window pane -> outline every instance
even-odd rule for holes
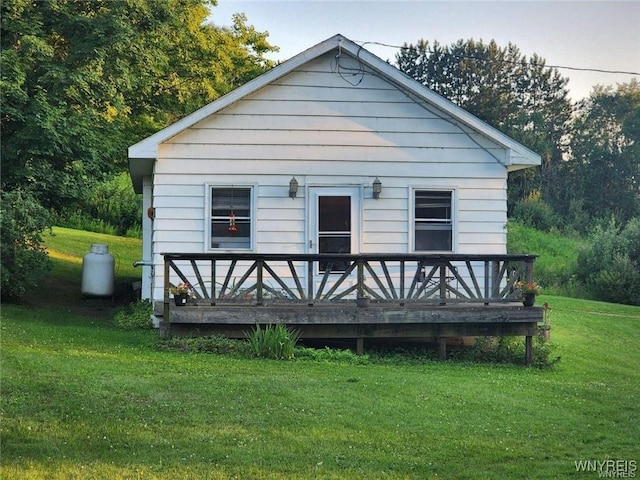
[[[351,237],[351,196],[320,196],[318,199],[318,253],[350,253]],[[319,268],[320,272],[324,272],[328,267],[333,272],[343,272],[350,264],[346,261],[335,262],[319,261]]]
[[[415,207],[415,219],[451,219],[451,192],[440,192],[418,191],[416,192]]]
[[[351,240],[349,235],[324,235],[319,237],[319,253],[337,253],[346,254],[350,253],[350,244]],[[344,272],[349,265],[349,261],[337,261],[332,262],[331,269],[332,272]],[[330,262],[323,260],[319,261],[319,269],[322,273],[326,270]]]
[[[452,232],[452,192],[443,191],[415,191],[415,236],[414,240],[415,250],[420,251],[453,251]]]
[[[251,249],[251,188],[212,187],[211,204],[211,248],[240,249]],[[230,230],[232,212],[235,217],[235,229]]]
[[[415,235],[415,249],[419,251],[452,251],[452,237],[450,228],[446,230],[416,230]]]
[[[318,200],[319,232],[350,232],[351,228],[351,209],[349,196],[320,196]]]

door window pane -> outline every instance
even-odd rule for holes
[[[320,196],[318,199],[318,252],[327,254],[334,253],[351,253],[351,196]],[[329,262],[324,260],[319,262],[320,271],[323,272],[330,267],[331,271],[339,272],[343,271],[349,266],[349,262],[344,261],[338,262]]]

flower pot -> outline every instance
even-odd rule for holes
[[[535,293],[525,293],[523,297],[523,305],[526,307],[532,307],[535,303],[535,297],[536,297]]]
[[[362,308],[366,308],[369,306],[370,302],[370,298],[368,297],[358,297],[356,301],[357,301],[357,307]]]
[[[174,301],[176,306],[185,306],[187,303],[188,296],[185,292],[185,294],[174,294]]]

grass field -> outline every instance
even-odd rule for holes
[[[576,462],[619,460],[620,473],[637,474],[640,432],[640,308],[549,296],[540,298],[551,305],[552,341],[561,360],[551,371],[507,365],[484,365],[456,362],[403,362],[358,364],[346,361],[272,361],[221,355],[159,351],[155,332],[128,332],[114,328],[109,304],[90,303],[75,311],[68,306],[83,301],[70,292],[60,304],[19,306],[3,305],[1,332],[1,433],[0,479],[21,479],[506,479],[599,478],[599,473],[577,471]],[[67,272],[70,283],[80,275],[73,247],[63,256],[57,256],[76,232],[64,230],[49,243],[56,263],[50,286],[56,289],[56,272]],[[124,266],[139,258],[135,243],[119,248],[114,237],[101,239],[116,248]],[[138,271],[122,268],[122,275],[133,279]],[[83,240],[80,252],[89,251]]]

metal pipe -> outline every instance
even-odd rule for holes
[[[153,262],[151,261],[140,260],[138,261],[133,262],[133,267],[146,266],[154,266]]]

